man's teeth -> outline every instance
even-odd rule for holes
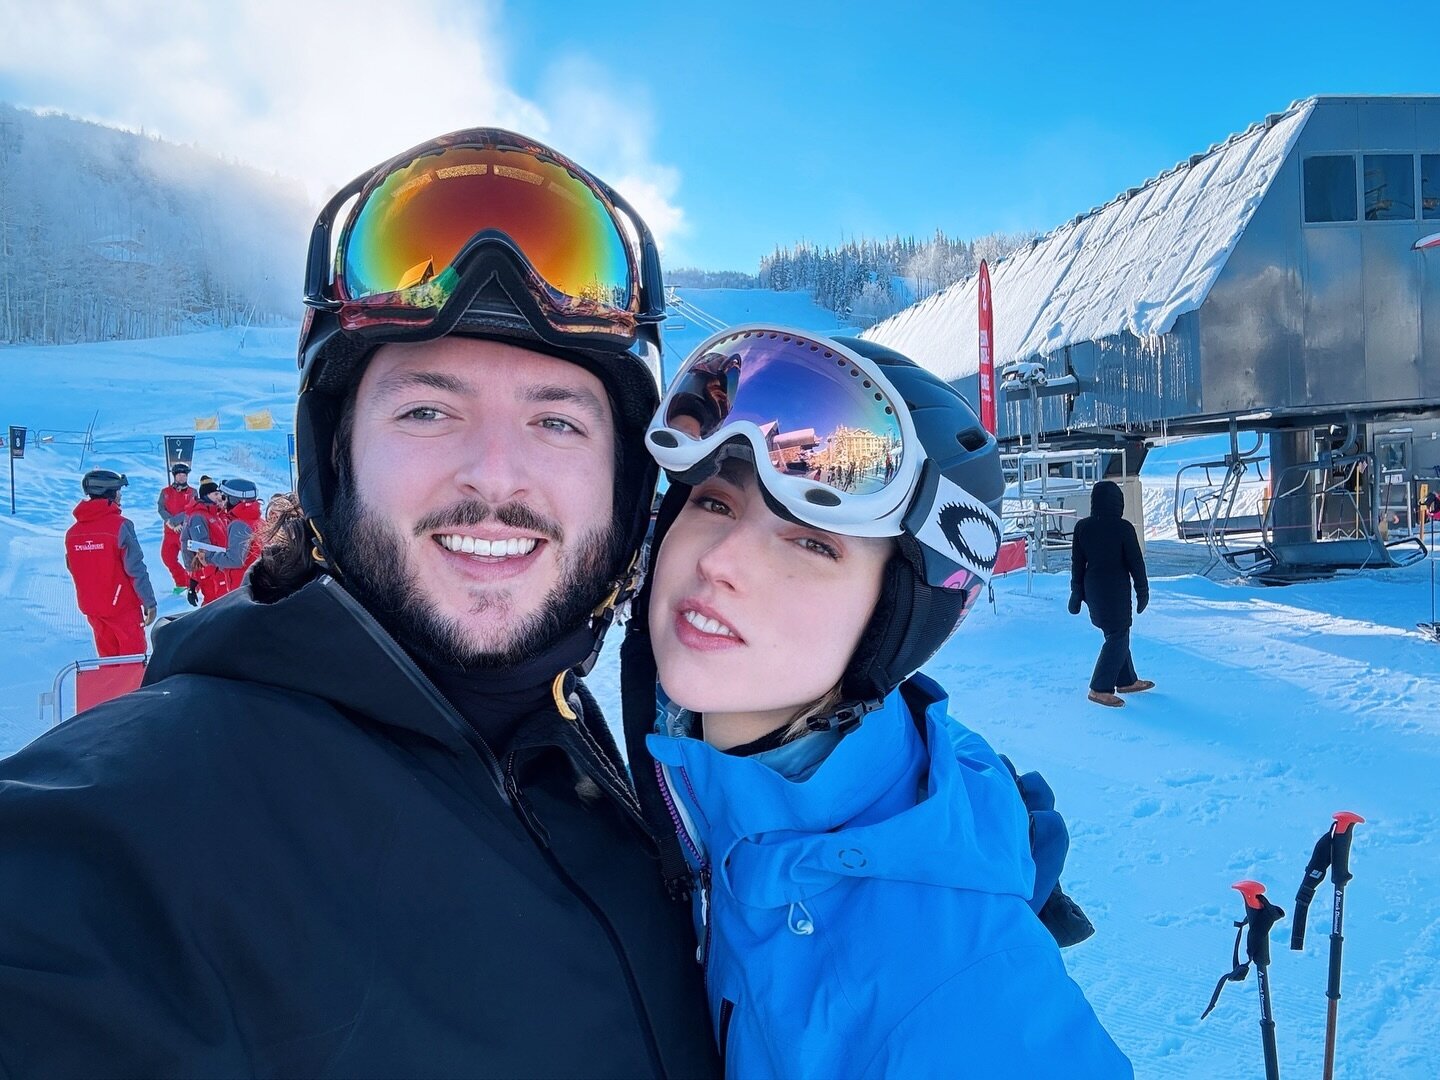
[[[717,620],[703,616],[696,612],[687,610],[683,614],[684,619],[693,627],[702,633],[712,635],[731,637],[735,637],[734,632]]]
[[[488,540],[466,536],[448,535],[437,535],[438,541],[449,550],[453,552],[493,557],[511,557],[529,554],[537,545],[538,541],[533,538],[512,538],[500,540]]]

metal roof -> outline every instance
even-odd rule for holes
[[[1318,99],[1310,98],[1266,119],[1065,224],[990,267],[994,310],[996,371],[1009,362],[1050,354],[1070,344],[1098,340],[1126,331],[1145,339],[1167,333],[1180,315],[1199,308],[1288,155]],[[896,349],[948,381],[972,375],[978,370],[977,278],[972,276],[868,329],[862,336]]]

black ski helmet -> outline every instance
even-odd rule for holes
[[[841,704],[831,716],[813,718],[812,727],[846,726],[865,713],[934,656],[967,614],[985,583],[979,582],[967,590],[941,588],[927,583],[925,571],[926,550],[908,528],[896,539],[897,551],[885,568],[879,600],[841,682]],[[904,402],[928,461],[919,483],[926,484],[926,472],[939,473],[999,515],[1004,488],[997,441],[983,426],[970,404],[954,387],[901,354],[867,340],[839,337],[832,339],[877,364]],[[651,549],[652,563],[667,531],[687,501],[691,487],[673,480],[658,511]],[[634,604],[633,625],[638,632],[648,632],[649,580]],[[772,512],[782,510],[770,502]]]
[[[88,472],[82,477],[82,489],[88,497],[97,498],[101,497],[113,499],[119,492],[122,487],[128,486],[128,479],[126,475],[103,469],[96,469]]]
[[[249,500],[256,500],[258,496],[258,488],[251,480],[239,478],[221,480],[217,488],[225,497],[233,502]]]

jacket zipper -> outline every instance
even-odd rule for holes
[[[665,1077],[665,1071],[653,1028],[646,1012],[635,976],[615,929],[602,910],[565,869],[551,849],[539,823],[532,813],[529,802],[521,792],[513,770],[516,754],[508,754],[503,780],[509,802],[553,871],[575,897],[587,908],[606,935],[625,978],[633,1009],[642,1032],[655,1077]]]
[[[423,687],[428,689],[438,710],[444,715],[458,722],[475,737],[473,744],[500,796],[509,802],[506,783],[495,754],[475,725],[455,709],[429,678],[378,624],[366,609],[335,581],[333,585],[333,597],[344,606],[349,607],[359,616],[357,620],[370,634],[382,651],[403,670],[410,672]]]
[[[413,674],[422,685],[430,691],[437,706],[443,714],[460,721],[474,737],[473,745],[502,798],[508,803],[552,870],[567,888],[586,908],[604,931],[624,975],[634,1011],[640,1024],[655,1076],[662,1078],[665,1074],[656,1036],[644,1008],[637,981],[613,926],[595,902],[566,871],[554,854],[513,775],[514,752],[507,757],[507,766],[503,771],[494,752],[474,724],[454,708],[424,672],[384,632],[372,634],[384,651]],[[343,588],[337,587],[337,592],[343,604],[353,604],[365,617],[361,625],[374,626],[372,618]]]
[[[708,964],[710,956],[711,933],[710,906],[711,876],[708,854],[701,850],[699,843],[691,834],[671,787],[667,769],[657,760],[655,768],[659,788],[677,834],[696,864],[696,877],[699,885],[701,914],[703,932],[701,943],[697,946],[696,961],[701,964],[705,980],[708,988]],[[687,789],[693,793],[686,776]]]

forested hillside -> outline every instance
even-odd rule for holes
[[[931,239],[918,241],[913,237],[853,240],[834,248],[803,242],[789,248],[776,248],[772,255],[762,257],[758,277],[760,286],[780,291],[799,290],[813,292],[817,303],[860,323],[868,324],[888,316],[976,272],[981,258],[993,263],[1036,237],[1037,233],[994,233],[969,241],[950,238],[938,229]]]
[[[0,103],[0,342],[51,343],[155,337],[211,326],[299,320],[304,251],[314,210],[301,184],[187,147],[59,115],[41,115]]]

